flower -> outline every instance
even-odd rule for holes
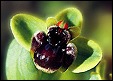
[[[11,43],[8,50],[6,64],[6,70],[7,78],[10,79],[40,79],[40,77],[46,79],[48,79],[44,77],[54,77],[53,76],[57,79],[64,79],[64,76],[68,78],[72,78],[68,76],[70,73],[70,75],[75,76],[71,79],[76,79],[80,77],[76,75],[78,74],[77,73],[84,76],[81,72],[88,73],[90,74],[93,68],[101,61],[102,57],[102,51],[98,44],[93,41],[81,36],[80,35],[82,27],[82,21],[83,21],[81,12],[78,9],[74,8],[67,8],[60,12],[54,17],[51,17],[47,18],[46,23],[42,20],[38,18],[31,15],[25,14],[18,14],[12,17],[11,21],[10,22],[11,29],[14,36],[14,40]],[[77,55],[76,60],[73,61],[71,65],[68,66],[68,69],[67,68],[66,63],[67,61],[71,61],[65,57],[65,62],[63,65],[64,67],[58,68],[57,67],[58,71],[55,70],[57,72],[50,74],[46,74],[42,72],[42,74],[46,76],[40,76],[41,72],[37,68],[36,70],[35,63],[34,65],[32,58],[36,55],[37,51],[38,50],[38,53],[41,46],[43,42],[40,41],[44,41],[46,37],[47,32],[48,33],[47,29],[52,26],[57,24],[56,23],[61,20],[64,22],[63,25],[66,21],[67,24],[66,24],[64,28],[67,29],[67,25],[68,23],[68,31],[65,31],[67,36],[71,35],[71,40],[69,40],[69,43],[66,44],[65,48],[67,55],[70,54],[70,52],[74,52],[69,50],[72,49],[76,46],[77,50]],[[38,39],[39,43],[35,46],[40,47],[39,48],[34,49],[34,44],[31,48],[32,43],[34,40],[33,36],[34,34],[35,33],[40,35],[37,36],[41,36],[41,34],[42,34],[42,38],[44,37],[44,40],[43,39]],[[55,42],[55,45],[53,41],[53,37],[52,40],[50,35],[49,41],[50,40],[48,45],[48,43],[44,44],[44,47],[47,47],[47,49],[52,50],[53,48],[50,44],[54,45],[52,46],[57,46]],[[45,33],[46,34],[42,33],[42,32],[36,33],[38,31],[44,31]],[[41,56],[41,59],[43,59],[47,56]],[[64,26],[60,26],[61,31],[63,27]],[[66,72],[60,73],[59,71],[64,71]],[[52,29],[49,29],[49,33],[51,34],[50,30]],[[35,51],[33,51],[32,51],[29,50],[33,49]],[[29,55],[30,55],[30,53],[31,51],[31,54],[31,58]],[[66,67],[67,70],[66,71],[65,71],[65,67]],[[55,74],[57,74],[57,77],[55,77]],[[71,55],[74,54],[72,53],[71,53]],[[43,51],[42,49],[41,53]],[[48,60],[47,57],[46,60]],[[67,39],[65,40],[68,41]],[[40,56],[39,54],[38,57]],[[62,46],[61,44],[60,46]],[[50,52],[52,51],[48,51]],[[60,50],[59,52],[61,52]],[[69,74],[67,75],[65,74]],[[50,79],[52,78],[48,78]],[[54,33],[55,35],[55,32]],[[64,37],[65,39],[65,36]],[[37,38],[36,39],[37,41]],[[73,48],[70,48],[71,47]]]

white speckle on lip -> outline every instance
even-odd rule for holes
[[[56,47],[58,44],[55,44]]]
[[[59,32],[54,32],[57,34]]]
[[[44,59],[45,57],[45,55],[42,55],[41,59]]]
[[[41,55],[43,56],[40,56],[40,60],[44,59],[45,57],[45,55]]]
[[[62,51],[65,51],[65,49],[62,49]]]
[[[37,54],[37,58],[39,55],[40,54]]]

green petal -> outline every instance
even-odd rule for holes
[[[26,51],[23,47],[24,51],[23,49],[22,52],[19,57],[18,62],[18,68],[21,74],[24,78],[26,80],[36,80],[40,78],[41,74],[41,72],[37,69],[36,68],[30,55],[29,51]]]
[[[99,63],[102,58],[102,51],[98,44],[91,40],[85,39],[87,38],[79,37],[74,39],[71,41],[71,42],[75,44],[77,48],[78,52],[77,57],[76,59],[70,67],[71,70],[74,70],[71,72],[77,73],[84,72],[93,68]]]
[[[63,21],[65,22],[63,23],[68,23],[69,27],[73,26],[76,27],[80,27],[81,29],[83,20],[81,12],[76,8],[68,8],[66,9],[65,9],[57,14],[55,17],[58,21],[64,20]]]
[[[22,49],[22,47],[14,40],[13,40],[10,45],[9,48],[8,53],[7,51],[6,65],[6,75],[8,80],[16,80],[21,79],[19,80],[23,79],[25,78],[21,75],[21,74],[18,69],[18,60],[19,56],[21,53],[21,51],[17,49]],[[18,50],[15,50],[16,49]]]
[[[40,76],[40,72],[36,69],[34,65],[31,57],[29,52],[22,47],[22,46],[18,44],[16,40],[13,40],[10,45],[7,53],[6,64],[6,71],[7,79],[10,80],[27,80],[25,79],[31,80],[33,79],[34,80],[38,79]]]
[[[57,24],[57,20],[53,17],[48,17],[46,21],[47,27],[47,28],[53,25],[56,25]]]
[[[92,71],[91,76],[89,80],[102,80],[99,74],[95,72],[93,72]]]
[[[90,76],[90,73],[95,70],[93,69],[90,70],[82,73],[73,73],[72,71],[68,70],[67,70],[64,72],[62,74],[59,80],[89,80]]]
[[[37,31],[43,31],[47,32],[46,27],[46,26],[45,22],[44,22],[38,18],[35,17],[30,15],[24,14],[18,14],[14,16],[13,16],[10,22],[11,29],[14,36],[18,43],[23,46],[23,47],[29,51],[30,49],[31,39],[33,34]]]
[[[81,31],[79,27],[69,27],[69,31],[72,37],[72,39],[78,37],[80,35]]]

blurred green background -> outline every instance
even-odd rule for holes
[[[5,68],[5,63],[7,51],[9,44],[14,37],[13,36],[10,27],[10,20],[12,16],[18,13],[26,13],[35,15],[45,20],[46,20],[47,17],[51,16],[55,16],[55,14],[63,9],[70,7],[75,7],[79,9],[83,15],[83,28],[82,33],[81,35],[93,40],[99,44],[103,51],[103,59],[107,60],[106,78],[107,77],[108,79],[108,74],[111,73],[112,73],[112,1],[1,1],[1,78],[2,80],[6,79]]]

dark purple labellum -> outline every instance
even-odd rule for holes
[[[63,57],[62,67],[63,67],[65,71],[72,63],[76,58],[77,50],[76,46],[72,43],[69,43],[66,47],[66,51],[64,52],[66,52]]]
[[[41,32],[35,33],[32,39],[32,44],[31,48],[32,54],[31,52],[33,59],[34,63],[37,69],[38,68],[40,70],[41,70],[48,73],[52,73],[58,70],[61,66],[67,69],[72,63],[75,58],[76,49],[75,48],[74,44],[70,44],[70,42],[68,45],[69,39],[70,41],[71,36],[68,30],[69,29],[65,29],[58,27],[60,26],[51,26],[49,29],[49,33],[48,31],[47,35],[43,32]]]
[[[32,51],[35,51],[37,47],[38,49],[42,44],[43,43],[45,42],[47,38],[46,39],[46,34],[43,32],[36,32],[33,37],[32,40]]]
[[[38,65],[40,65],[36,68],[42,68],[40,67],[44,68],[40,70],[43,70],[47,72],[50,72],[51,73],[55,71],[60,67],[62,62],[62,58],[63,54],[61,49],[63,48],[59,47],[52,47],[50,44],[46,43],[44,44],[39,48],[37,48],[34,54],[34,62]]]

